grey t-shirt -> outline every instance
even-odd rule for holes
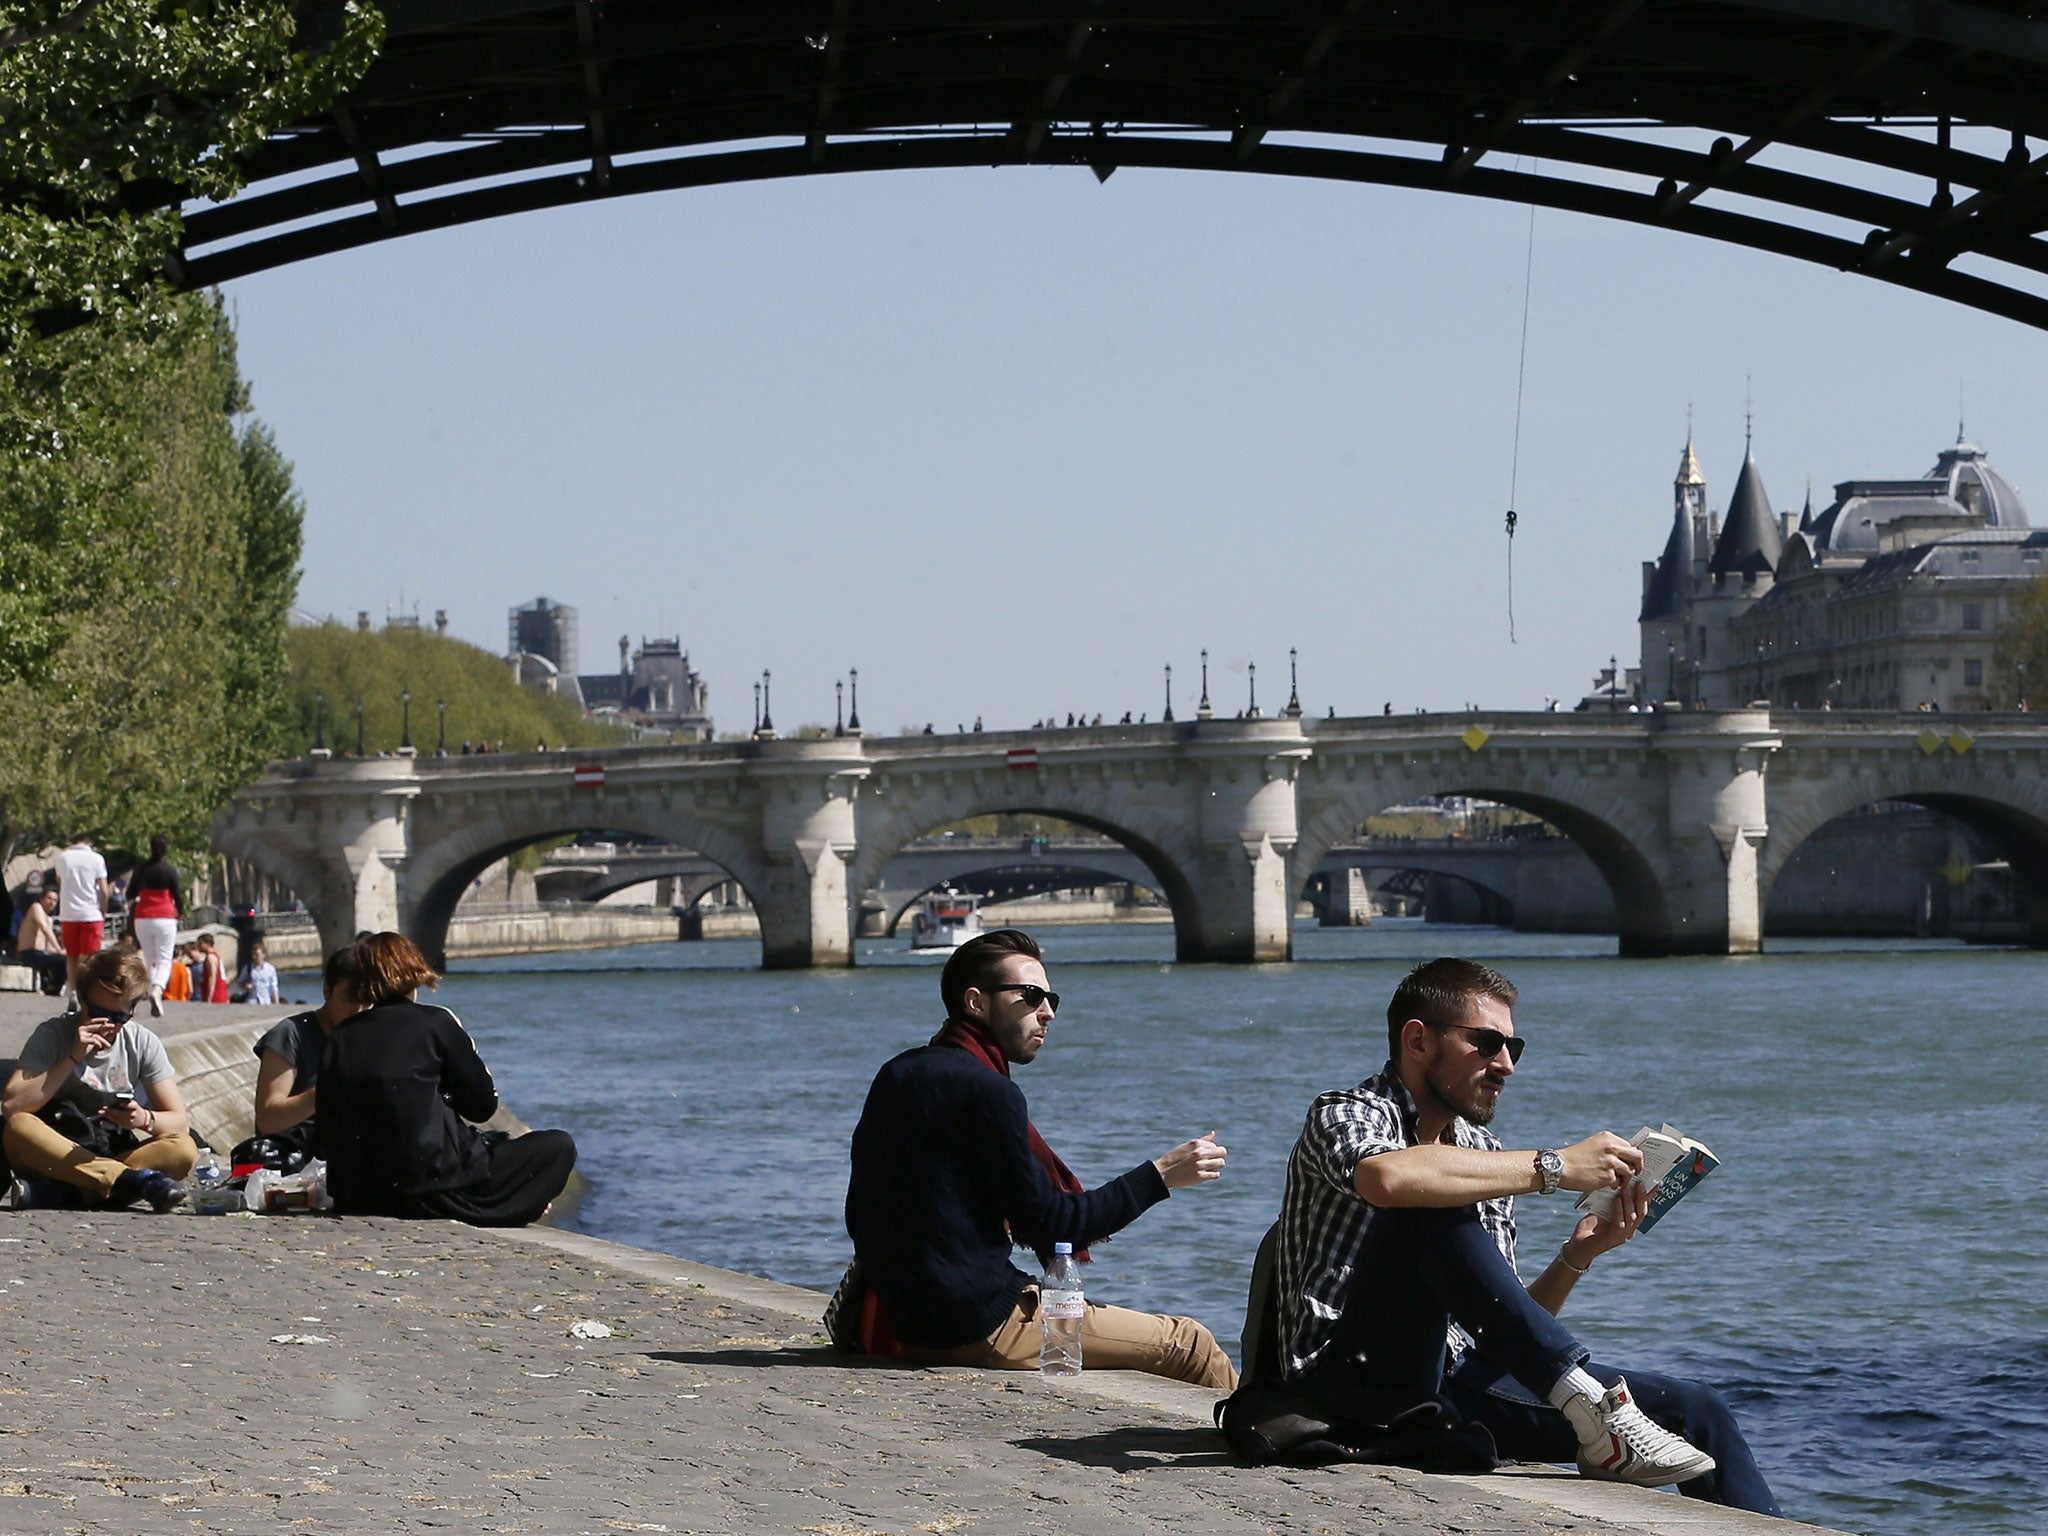
[[[144,1108],[160,1108],[148,1091],[151,1084],[175,1078],[161,1039],[136,1020],[128,1021],[107,1049],[90,1053],[82,1064],[74,1065],[72,1075],[103,1091],[110,1091],[123,1080]],[[70,1054],[77,1042],[78,1014],[66,1013],[41,1022],[21,1049],[17,1064],[21,1071],[40,1075]]]
[[[327,1037],[318,1024],[314,1012],[308,1011],[281,1020],[262,1036],[253,1049],[259,1058],[265,1050],[273,1052],[292,1062],[294,1077],[289,1091],[294,1095],[315,1087],[323,1048]]]

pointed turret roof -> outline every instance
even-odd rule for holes
[[[1814,515],[1812,503],[1812,488],[1810,475],[1807,484],[1805,501],[1798,525],[1798,533],[1811,535],[1814,527]]]
[[[1780,527],[1772,510],[1752,453],[1747,453],[1709,568],[1715,576],[1736,572],[1748,576],[1772,573],[1783,550]]]
[[[1676,486],[1704,486],[1706,482],[1694,450],[1693,442],[1689,433],[1683,452],[1680,465],[1675,480]]]
[[[1678,616],[1683,609],[1686,592],[1686,583],[1694,564],[1694,552],[1692,518],[1683,506],[1675,513],[1671,532],[1646,589],[1639,617],[1639,624]]]

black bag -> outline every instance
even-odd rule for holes
[[[121,1159],[141,1143],[131,1131],[100,1118],[98,1110],[122,1102],[121,1097],[95,1087],[76,1075],[66,1078],[36,1115],[53,1129],[77,1145],[99,1156]]]
[[[1244,1369],[1238,1390],[1215,1406],[1215,1419],[1233,1453],[1250,1464],[1325,1465],[1348,1462],[1395,1465],[1439,1473],[1475,1473],[1493,1471],[1499,1465],[1496,1445],[1485,1426],[1462,1421],[1448,1402],[1436,1397],[1407,1409],[1383,1425],[1341,1421],[1285,1383],[1279,1361],[1276,1285],[1279,1228],[1277,1222],[1262,1239],[1252,1270],[1242,1342]]]

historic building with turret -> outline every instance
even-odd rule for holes
[[[1673,524],[1662,557],[1644,565],[1640,668],[1643,700],[1718,710],[1761,700],[1780,707],[1980,711],[2024,697],[2025,676],[2002,683],[1992,677],[1998,631],[2023,591],[2042,571],[2048,533],[2031,530],[2019,492],[1991,467],[1982,449],[1961,435],[1925,476],[1909,480],[1851,480],[1836,484],[1834,502],[1816,515],[1810,494],[1799,518],[1773,512],[1749,443],[1725,517],[1707,511],[1707,484],[1689,437],[1674,482]]]

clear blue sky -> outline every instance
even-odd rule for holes
[[[709,680],[721,729],[751,723],[751,682],[771,667],[778,726],[832,720],[832,679],[858,665],[864,724],[1019,727],[1046,713],[1160,711],[1162,662],[1174,663],[1177,711],[1193,709],[1199,648],[1209,647],[1217,708],[1241,708],[1248,660],[1268,711],[1285,701],[1288,647],[1299,646],[1306,708],[1527,707],[1582,694],[1610,652],[1634,658],[1641,563],[1662,549],[1689,403],[1712,506],[1723,506],[1741,462],[1745,389],[1754,395],[1756,455],[1774,506],[1798,509],[1810,475],[1821,507],[1836,479],[1921,474],[1955,437],[1960,390],[1971,434],[2048,522],[2048,450],[2038,426],[2048,335],[1885,285],[1693,238],[1545,211],[1537,213],[1509,645],[1505,540],[1528,210],[1420,192],[1199,173],[1009,169],[832,177],[642,197],[507,219],[320,259],[230,284],[245,370],[310,505],[300,606],[317,613],[447,608],[455,634],[501,653],[507,607],[541,594],[579,608],[584,671],[614,666],[618,635],[678,635]]]

